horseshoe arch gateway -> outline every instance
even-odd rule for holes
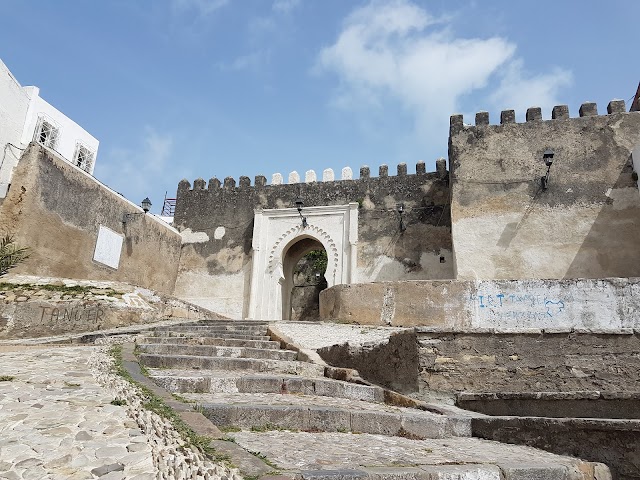
[[[283,299],[290,291],[291,279],[295,262],[287,261],[287,256],[292,246],[305,239],[311,239],[319,242],[326,251],[328,262],[325,277],[328,287],[340,284],[355,283],[358,230],[358,203],[349,203],[348,205],[305,207],[302,213],[307,218],[307,226],[303,227],[299,213],[296,208],[280,209],[256,210],[254,214],[254,224],[252,244],[253,253],[249,308],[247,319],[281,320],[289,315],[283,311],[283,304],[289,305]]]

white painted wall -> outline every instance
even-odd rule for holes
[[[30,99],[26,92],[13,76],[4,63],[0,59],[0,198],[4,198],[13,170],[22,152],[19,148],[26,146],[21,142]]]
[[[73,162],[78,142],[82,143],[86,148],[94,152],[94,159],[88,173],[93,174],[98,149],[99,141],[79,125],[40,97],[38,87],[22,87],[12,74],[4,63],[0,59],[0,199],[4,198],[12,177],[13,171],[25,147],[33,140],[39,116],[44,115],[59,128],[59,140],[55,149],[66,161]]]
[[[45,101],[39,95],[39,89],[36,87],[24,87],[31,98],[31,106],[24,127],[22,141],[25,145],[34,140],[34,136],[39,117],[43,115],[47,118],[51,119],[59,129],[59,139],[55,149],[62,157],[69,161],[73,161],[78,142],[82,143],[85,147],[94,152],[94,161],[88,173],[92,174],[94,169],[99,143],[97,139],[91,135],[84,129],[57,109]]]

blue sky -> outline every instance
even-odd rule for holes
[[[92,1],[0,0],[0,56],[21,84],[40,86],[41,96],[101,140],[95,176],[136,203],[149,195],[158,213],[166,191],[174,197],[179,179],[246,176],[284,174],[314,169],[320,178],[323,168],[334,168],[338,177],[343,166],[350,166],[357,177],[360,165],[370,165],[373,174],[383,162],[395,173],[396,163],[407,162],[410,174],[421,159],[432,172],[436,158],[447,155],[448,116],[459,111],[470,124],[476,111],[489,110],[492,123],[498,122],[500,110],[514,107],[520,120],[529,106],[541,106],[547,119],[554,104],[568,104],[573,117],[583,101],[597,101],[600,114],[612,98],[631,99],[640,78],[637,60],[639,2],[635,0],[439,1],[414,0],[360,1],[336,0],[121,0]]]

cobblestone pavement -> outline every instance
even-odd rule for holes
[[[331,323],[305,322],[274,322],[273,324],[278,330],[295,342],[295,344],[303,348],[315,349],[338,344],[348,343],[352,345],[359,345],[367,343],[377,343],[386,342],[391,334],[408,329],[393,327],[385,327],[337,324]]]
[[[145,480],[168,478],[220,479],[231,480],[240,478],[237,473],[208,461],[198,452],[185,445],[168,421],[151,412],[144,410],[137,392],[129,383],[110,372],[111,359],[106,353],[106,347],[60,347],[32,348],[0,353],[0,478],[12,480],[25,479],[60,479]],[[121,401],[124,405],[111,404],[116,398]]]
[[[94,478],[94,474],[114,470],[113,474],[102,478],[133,478],[137,480],[156,478],[148,439],[133,420],[129,419],[124,407],[110,404],[114,399],[112,394],[98,384],[88,367],[88,359],[95,348],[50,348],[0,354],[1,374],[15,377],[12,381],[0,381],[0,477],[10,479],[71,478],[75,479]]]

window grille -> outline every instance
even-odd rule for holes
[[[76,146],[76,150],[74,155],[73,164],[86,171],[90,173],[94,160],[94,153],[82,144],[78,143]]]
[[[45,146],[55,150],[56,149],[59,137],[59,129],[51,122],[41,116],[38,121],[37,127],[35,133],[34,140],[39,143]]]

